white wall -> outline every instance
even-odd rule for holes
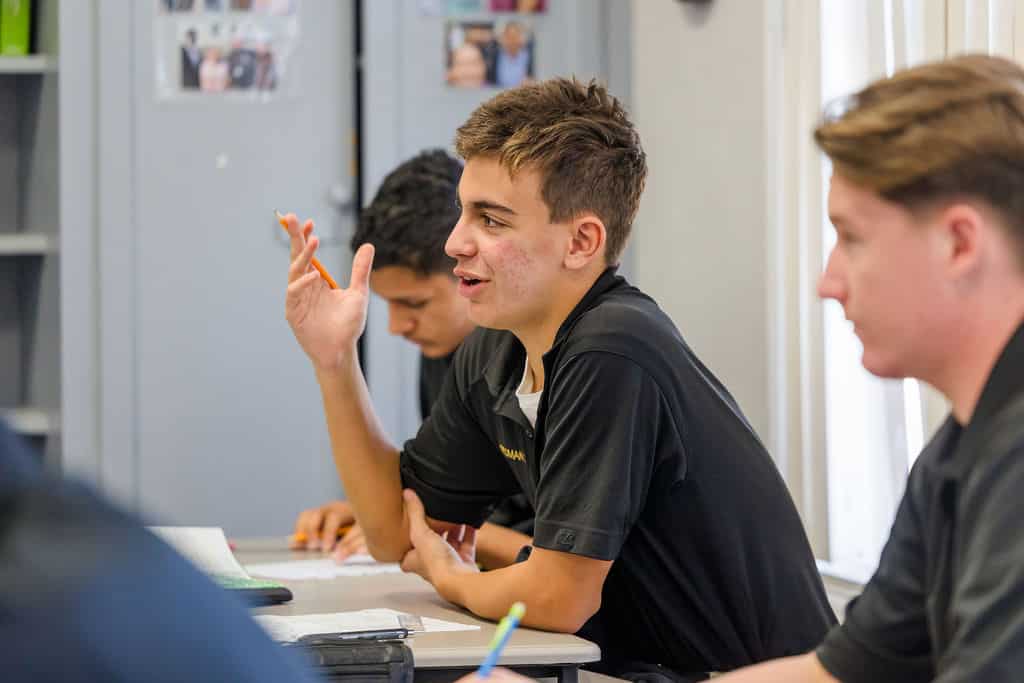
[[[635,283],[655,298],[675,322],[698,355],[728,387],[763,440],[770,444],[767,295],[768,214],[772,210],[766,190],[766,56],[775,3],[770,0],[747,1],[713,0],[706,7],[672,0],[633,0],[633,114],[648,156],[649,176],[633,238]]]

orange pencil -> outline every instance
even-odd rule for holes
[[[305,543],[308,539],[307,535],[302,532],[294,533],[291,538],[294,543]],[[352,529],[352,525],[343,525],[337,529],[337,537],[340,538],[346,534]]]
[[[313,267],[319,272],[321,276],[328,284],[331,289],[338,289],[338,284],[332,277],[318,259],[314,256],[311,262]],[[282,228],[287,232],[288,228],[285,218],[275,209],[274,212]]]

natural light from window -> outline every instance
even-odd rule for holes
[[[839,304],[832,301],[825,303],[824,319],[826,426],[830,566],[834,570],[854,580],[865,581],[874,570],[904,488],[906,475],[923,442],[921,396],[916,380],[879,380],[865,371],[860,363],[862,348]],[[821,0],[822,106],[854,91],[894,68],[892,1]],[[822,204],[826,211],[822,216],[824,259],[835,242],[834,230],[827,219],[827,199]],[[830,166],[822,164],[822,193],[827,198]]]

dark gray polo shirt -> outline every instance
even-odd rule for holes
[[[604,585],[601,608],[582,633],[600,644],[609,671],[636,670],[632,662],[658,663],[679,672],[725,670],[774,657],[806,652],[818,645],[834,621],[799,517],[776,467],[725,388],[689,349],[673,324],[655,302],[608,269],[569,315],[543,359],[546,380],[534,430],[520,409],[514,393],[522,377],[525,350],[511,332],[479,329],[461,345],[441,395],[415,438],[406,443],[401,458],[403,484],[418,492],[432,518],[480,525],[495,500],[522,490],[537,512],[534,546],[615,562]]]
[[[938,681],[942,683],[1024,681],[1024,325],[1009,342],[990,375],[970,422],[964,429],[950,416],[916,461],[877,571],[860,597],[849,605],[845,623],[832,631],[817,653],[826,670],[845,683]]]

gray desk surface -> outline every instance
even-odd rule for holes
[[[482,620],[442,599],[427,582],[415,575],[389,574],[373,576],[349,577],[327,580],[281,581],[293,592],[294,598],[290,603],[253,609],[254,614],[292,615],[335,612],[385,607],[413,614],[480,626],[479,630],[419,634],[409,639],[416,667],[425,669],[438,668],[464,668],[478,665],[486,655],[496,624]],[[599,660],[600,652],[598,646],[577,636],[518,628],[511,637],[503,652],[500,663],[509,666],[581,664]],[[243,564],[322,558],[321,552],[288,552],[284,538],[272,539],[248,539],[235,541],[237,559]]]

